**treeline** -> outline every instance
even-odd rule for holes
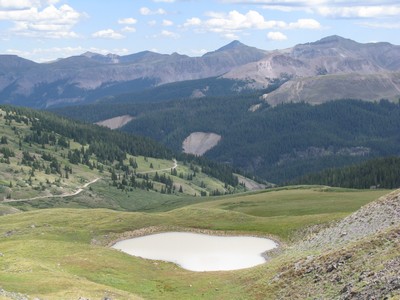
[[[213,132],[223,136],[218,146],[207,152],[206,157],[256,175],[270,182],[282,183],[305,174],[328,168],[339,167],[375,157],[393,155],[400,153],[400,106],[386,101],[373,103],[357,100],[338,100],[315,106],[303,103],[282,104],[272,108],[265,103],[260,103],[259,97],[247,95],[233,98],[206,98],[186,101],[177,101],[170,103],[168,108],[157,108],[141,113],[139,117],[124,127],[124,131],[148,136],[162,142],[169,147],[180,152],[183,140],[193,132]],[[262,104],[258,110],[251,112],[249,108],[257,104]],[[365,151],[357,151],[361,146]]]
[[[339,187],[364,189],[373,188],[385,188],[392,189],[400,187],[400,157],[389,157],[383,158],[374,159],[355,165],[342,168],[328,169],[321,172],[307,175],[292,182],[294,184],[315,184]]]
[[[309,173],[313,173],[328,168],[340,167],[377,157],[396,155],[400,152],[400,105],[385,100],[370,102],[349,99],[333,101],[314,106],[306,103],[295,103],[283,104],[272,107],[260,99],[260,95],[251,95],[247,94],[224,97],[206,97],[199,99],[189,99],[158,103],[128,104],[130,103],[116,104],[114,108],[109,104],[101,104],[82,110],[79,116],[84,118],[94,111],[102,112],[115,109],[116,115],[131,114],[137,117],[121,129],[126,132],[146,136],[161,142],[168,147],[178,152],[182,151],[182,141],[193,132],[213,132],[223,136],[217,147],[204,154],[208,158],[257,176],[270,182],[281,184]],[[250,110],[258,105],[255,111]],[[358,151],[359,147],[364,151]]]
[[[83,145],[91,145],[92,152],[101,157],[103,157],[111,161],[120,159],[121,153],[127,153],[133,155],[140,155],[158,158],[173,159],[173,152],[168,149],[164,146],[148,138],[144,137],[134,136],[126,133],[115,131],[102,127],[70,120],[48,112],[34,110],[26,108],[9,106],[0,106],[4,110],[8,113],[12,112],[14,114],[8,114],[8,118],[21,118],[17,116],[23,116],[31,121],[33,134],[28,138],[40,143],[40,139],[49,135],[49,133],[53,132],[75,141]]]
[[[13,120],[26,123],[30,122],[31,126],[31,133],[24,138],[24,141],[30,143],[36,143],[43,146],[47,144],[56,145],[69,149],[70,139],[88,147],[85,149],[71,151],[68,156],[69,161],[74,164],[81,163],[94,167],[90,161],[89,157],[94,154],[98,162],[105,164],[111,164],[115,161],[120,163],[127,158],[127,154],[135,156],[142,156],[166,159],[170,160],[175,157],[188,164],[195,164],[200,165],[203,172],[222,181],[228,185],[237,186],[238,183],[233,174],[233,169],[229,166],[216,163],[206,159],[184,154],[175,153],[159,143],[152,140],[150,138],[138,136],[118,131],[113,131],[107,128],[102,127],[70,120],[48,112],[36,111],[31,109],[9,106],[0,106],[8,114],[4,117],[9,121]],[[56,138],[55,133],[61,136]]]
[[[239,182],[238,178],[233,175],[233,168],[229,165],[223,164],[211,161],[205,158],[192,156],[193,155],[182,155],[182,158],[187,162],[191,164],[196,164],[200,166],[202,172],[220,180],[226,184],[224,185],[230,185],[234,187],[238,186]]]
[[[241,98],[256,98],[265,93],[269,93],[278,88],[287,81],[291,77],[288,76],[281,79],[273,79],[267,88],[261,91],[257,91],[248,87],[249,82],[216,77],[170,83],[136,92],[118,94],[114,92],[114,96],[101,99],[92,104],[76,106],[71,106],[59,108],[52,108],[49,110],[75,120],[84,120],[88,122],[95,122],[122,115],[128,114],[136,116],[143,112],[147,112],[153,110],[162,110],[175,107],[179,104],[185,104],[191,105],[204,97],[207,101],[234,101]],[[226,110],[233,111],[229,107],[225,107]],[[201,100],[200,103],[205,104]]]

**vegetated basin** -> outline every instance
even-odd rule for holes
[[[194,233],[180,232],[167,232],[128,239],[116,243],[112,247],[131,255],[154,260],[161,260],[175,263],[185,269],[198,272],[207,271],[221,271],[242,269],[252,267],[267,262],[262,253],[277,247],[276,243],[269,239],[256,237],[242,236],[218,236]]]

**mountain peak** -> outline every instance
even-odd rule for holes
[[[91,58],[95,56],[99,56],[100,54],[93,52],[88,51],[80,55],[88,58]]]
[[[226,45],[222,47],[215,51],[216,52],[218,52],[230,50],[245,46],[247,46],[237,40],[235,40]]]
[[[336,35],[331,35],[333,36],[328,36],[321,39],[313,43],[310,44],[315,45],[325,45],[340,44],[347,45],[352,44],[356,44],[358,43],[352,40]]]
[[[233,54],[234,53],[238,52],[251,54],[257,56],[257,59],[254,60],[260,59],[265,56],[266,51],[258,49],[254,47],[248,46],[244,44],[237,40],[234,40],[228,44],[214,51],[206,53],[202,56],[217,55],[224,55],[230,52]]]

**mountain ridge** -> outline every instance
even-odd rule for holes
[[[257,62],[248,64],[234,69],[222,77],[235,80],[250,80],[253,87],[261,89],[267,87],[274,78],[290,77],[288,81],[280,88],[266,96],[267,102],[274,105],[284,102],[308,102],[317,104],[332,100],[348,98],[353,98],[374,101],[384,98],[395,101],[400,93],[400,83],[397,78],[400,71],[400,46],[390,44],[385,42],[364,44],[338,36],[329,36],[315,42],[300,44],[288,49],[271,52],[266,57]],[[382,91],[382,84],[386,92],[380,97],[375,92],[370,95],[363,93],[365,89],[359,81],[364,76],[368,76],[371,90],[377,90]],[[350,80],[349,86],[354,88],[344,88],[336,87],[337,80],[345,81]],[[334,75],[328,83],[317,79],[329,75]],[[382,83],[383,76],[387,77],[386,82]],[[306,84],[310,82],[314,84]]]
[[[335,99],[353,98],[374,101],[384,98],[395,101],[400,93],[400,83],[397,77],[400,72],[400,46],[384,42],[378,43],[361,43],[335,35],[326,37],[314,42],[299,44],[287,49],[270,51],[263,50],[248,46],[236,40],[214,51],[210,51],[199,57],[192,57],[176,53],[164,54],[147,51],[121,56],[111,53],[106,55],[90,52],[57,60],[53,62],[40,64],[15,56],[0,56],[0,66],[3,66],[4,73],[0,74],[0,102],[40,108],[90,103],[99,99],[129,92],[139,92],[166,84],[215,77],[239,82],[234,92],[245,90],[260,90],[268,88],[277,81],[288,81],[283,86],[266,95],[266,101],[273,105],[284,102],[308,102],[316,104]],[[362,93],[366,89],[355,79],[369,76],[369,84],[372,90],[380,91],[384,87],[388,88],[382,96]],[[335,88],[336,82],[347,81],[350,77],[352,89]],[[194,89],[190,94],[201,96],[204,92]],[[328,78],[328,74],[338,76]],[[325,76],[324,80],[317,80]]]
[[[167,54],[161,54],[149,51],[144,51],[124,56],[112,54],[105,55],[89,52],[57,60],[53,62],[38,64],[16,56],[0,56],[0,64],[5,66],[6,73],[0,75],[0,102],[40,108],[56,105],[64,105],[89,102],[106,96],[120,93],[124,90],[139,91],[166,83],[220,76],[233,68],[262,58],[266,52],[234,41],[226,47],[199,57],[191,57],[177,53]]]

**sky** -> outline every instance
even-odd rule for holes
[[[400,45],[400,0],[232,0],[116,0],[112,1],[102,0],[0,0],[0,54],[14,54],[38,62],[46,62],[61,58],[82,54],[88,51],[103,54],[111,53],[121,55],[126,55],[146,50],[169,54],[175,52],[192,56],[200,56],[207,52],[216,50],[234,40],[238,40],[247,45],[267,50],[288,48],[300,43],[312,42],[331,35],[339,35],[362,43],[382,41]]]

